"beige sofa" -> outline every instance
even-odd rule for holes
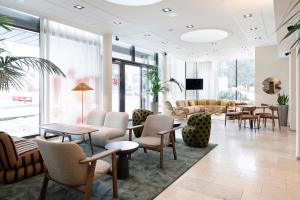
[[[218,113],[224,113],[226,110],[226,105],[228,105],[230,107],[234,107],[235,105],[235,101],[233,100],[222,100],[204,99],[200,99],[196,100],[177,100],[176,102],[176,106],[179,108],[183,109],[186,114],[189,115],[201,112]]]
[[[118,140],[123,140],[124,136],[125,136],[128,125],[128,122],[129,116],[127,113],[123,112],[102,112],[94,110],[94,111],[89,112],[87,119],[83,126],[97,129],[100,131],[93,132],[91,135],[93,144],[97,146],[99,146],[103,147],[108,143]],[[72,136],[72,140],[77,139],[82,139],[75,136]]]

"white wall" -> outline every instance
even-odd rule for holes
[[[262,89],[262,81],[269,77],[276,77],[280,79],[282,83],[281,87],[282,87],[281,93],[284,91],[287,95],[289,92],[289,62],[288,58],[279,58],[278,53],[277,46],[268,46],[264,47],[256,47],[255,50],[255,100],[256,104],[264,103],[273,104],[277,104],[277,94],[273,95],[266,94]]]

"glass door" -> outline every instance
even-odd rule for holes
[[[126,112],[130,115],[131,115],[134,109],[141,108],[142,106],[142,92],[141,82],[142,78],[141,67],[133,65],[125,64],[125,112]]]
[[[112,111],[116,112],[120,111],[120,87],[121,83],[120,74],[121,64],[119,63],[113,63],[112,68]]]

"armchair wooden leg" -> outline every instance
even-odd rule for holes
[[[176,146],[175,141],[175,131],[171,133],[171,139],[173,152],[174,160],[177,160],[176,148],[175,144]]]
[[[145,148],[143,148],[145,154],[146,152],[147,154],[147,149]]]
[[[93,161],[91,164],[89,171],[89,172],[86,183],[85,188],[84,194],[84,198],[82,199],[86,200],[90,200],[90,198],[92,191],[93,183],[94,179],[95,169],[97,161]]]
[[[225,114],[225,128],[226,126],[227,116]]]
[[[46,193],[49,180],[48,174],[46,171],[45,173],[42,186],[39,198],[39,200],[44,200],[46,196]]]
[[[113,197],[116,198],[118,197],[118,191],[117,176],[117,172],[116,157],[116,153],[113,153],[112,156],[112,170],[113,186]]]
[[[160,151],[160,168],[163,169],[163,161],[164,157],[163,152],[164,142],[164,138],[162,134],[161,138]]]

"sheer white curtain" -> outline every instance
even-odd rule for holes
[[[66,75],[66,78],[56,77],[50,77],[47,82],[45,92],[45,101],[44,106],[46,107],[45,112],[46,116],[44,122],[81,123],[81,92],[72,90],[78,83],[83,82],[87,84],[95,90],[89,91],[84,91],[84,95],[83,99],[84,105],[84,117],[91,110],[97,108],[101,109],[102,101],[101,89],[102,85],[102,80],[101,73],[102,69],[101,62],[101,36],[97,35],[78,29],[49,20],[44,20],[43,27],[43,44],[45,51],[44,56],[59,66]]]
[[[198,62],[197,65],[197,78],[202,78],[203,80],[203,89],[204,90],[198,91],[200,95],[199,94],[199,98],[211,99],[215,99],[216,98],[215,77],[215,73],[213,67],[212,62]]]

